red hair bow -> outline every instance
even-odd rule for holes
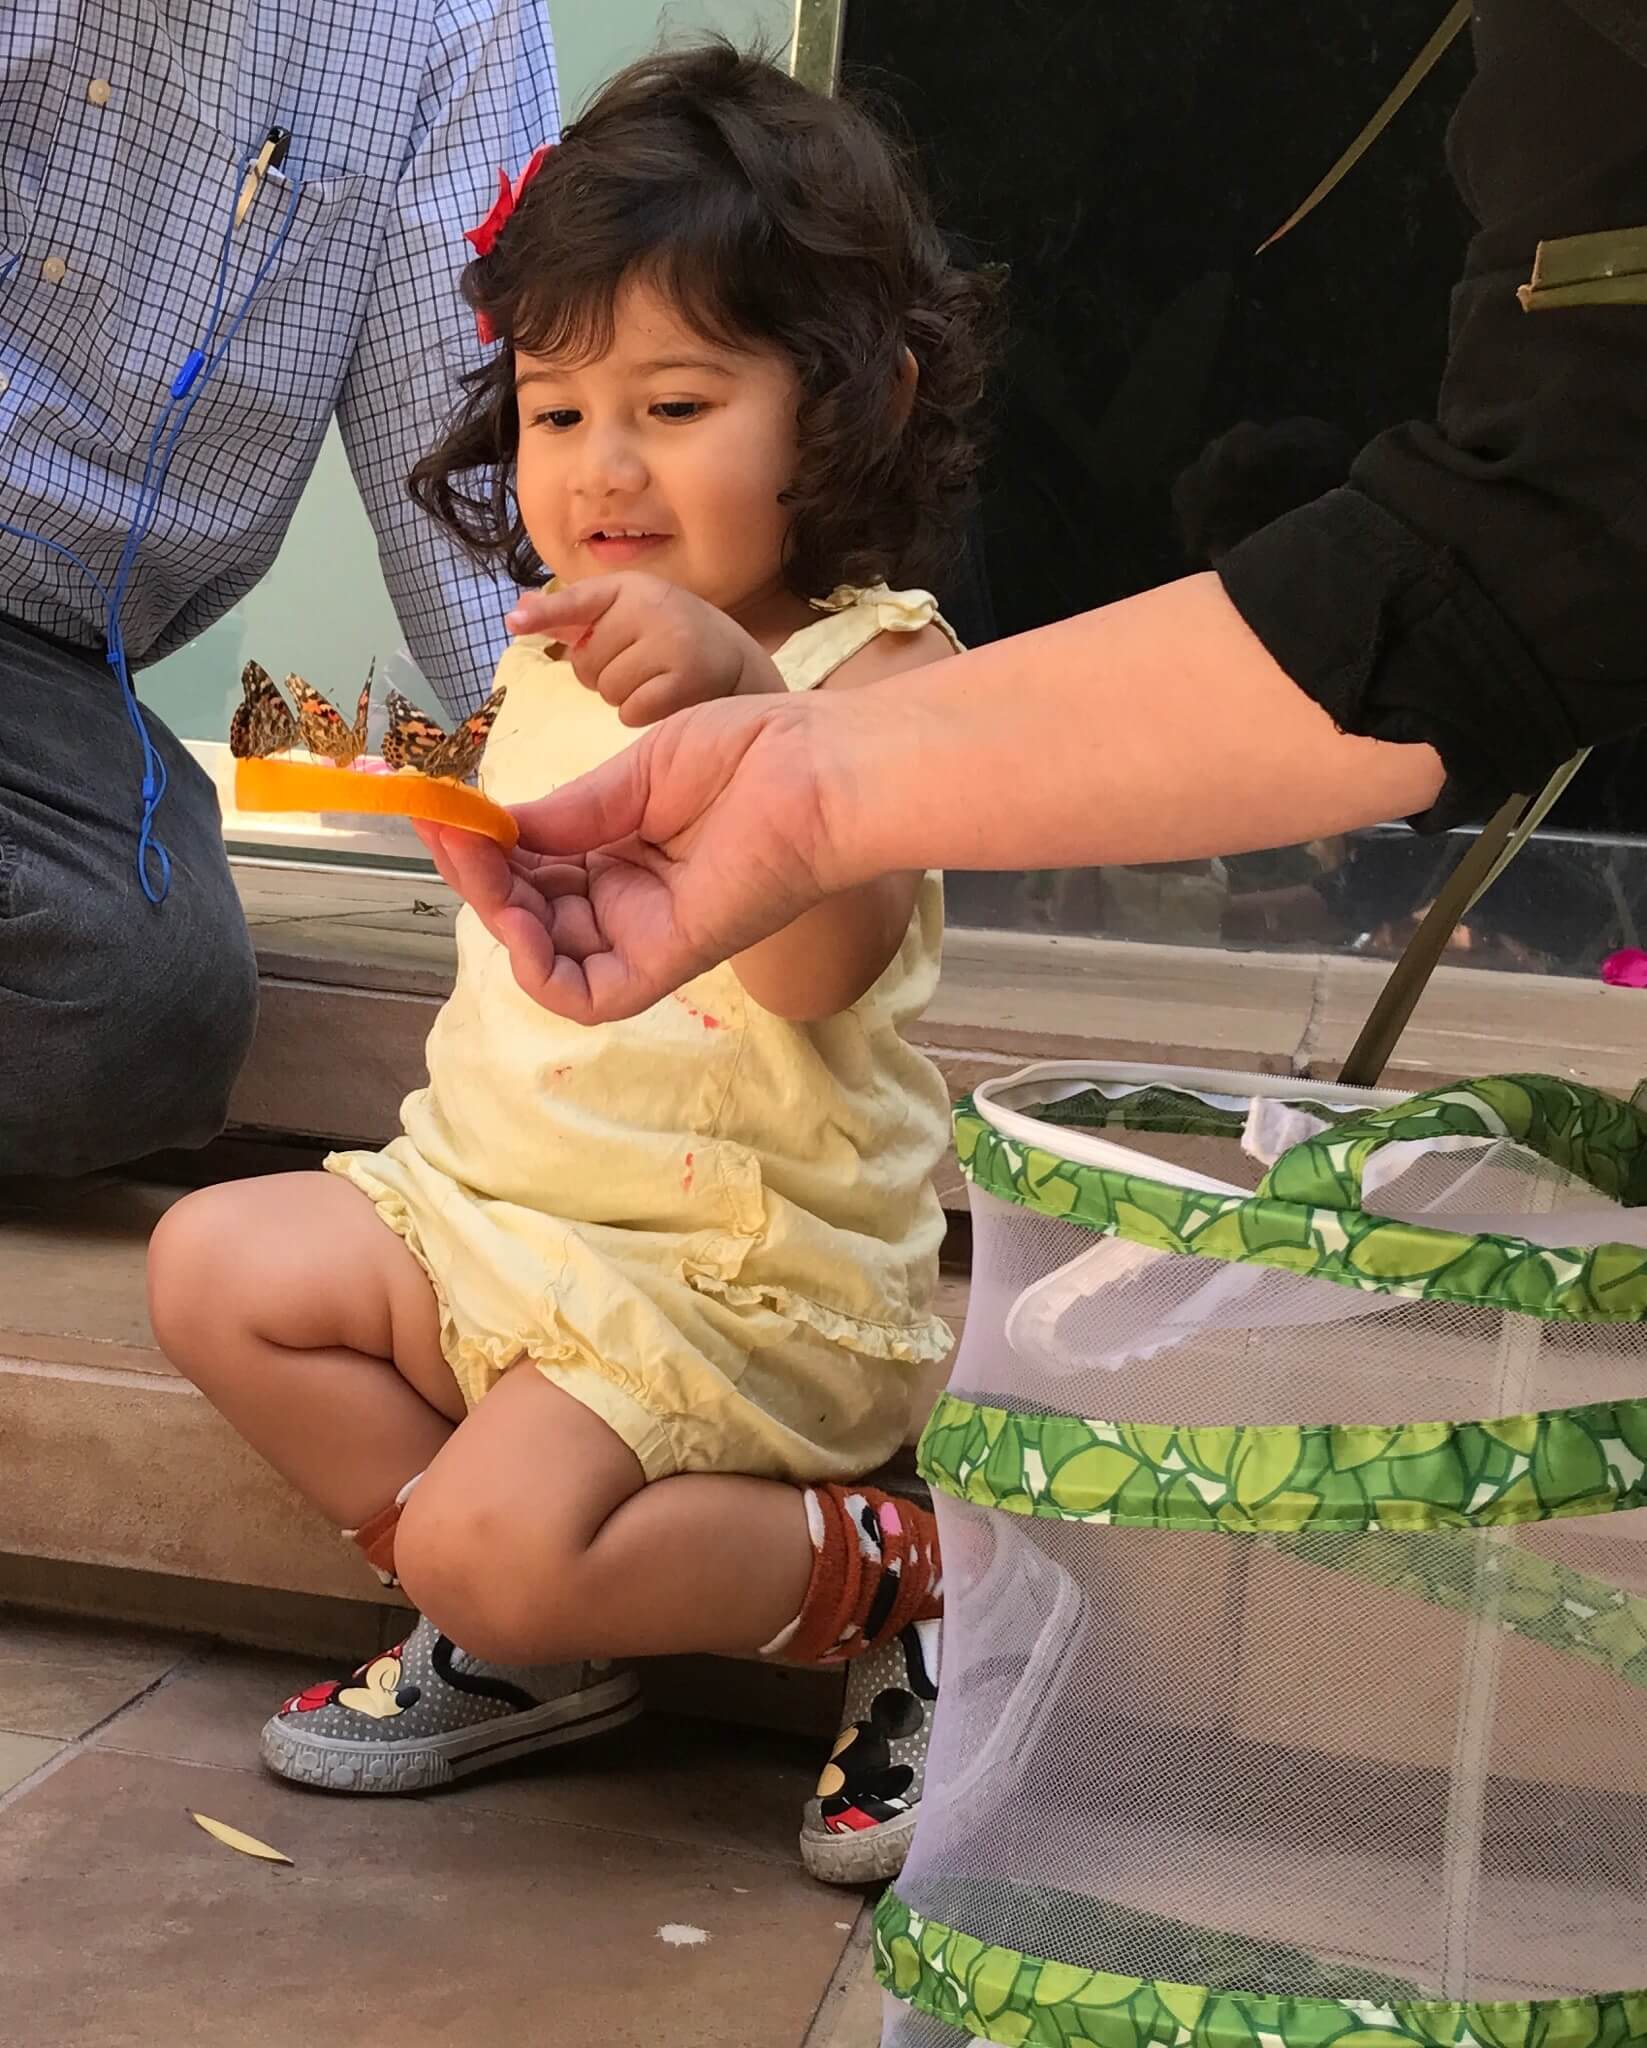
[[[515,211],[525,190],[557,145],[550,143],[537,147],[512,183],[507,173],[500,168],[498,194],[488,214],[477,226],[465,231],[464,239],[470,243],[481,259],[490,254],[502,230]],[[485,313],[476,311],[477,334],[483,344],[494,342],[496,336]]]

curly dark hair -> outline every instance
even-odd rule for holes
[[[521,521],[513,487],[518,423],[514,351],[589,359],[610,347],[619,289],[634,279],[658,288],[697,332],[726,347],[777,346],[793,361],[800,383],[797,472],[781,501],[793,509],[783,574],[791,590],[811,599],[846,583],[930,583],[950,557],[973,501],[979,454],[974,422],[994,344],[998,275],[954,265],[913,174],[909,149],[861,106],[810,92],[767,60],[719,41],[651,56],[615,76],[543,164],[489,253],[467,266],[461,289],[504,345],[464,381],[467,397],[439,445],[415,466],[410,493],[479,560],[530,586],[546,574]],[[906,348],[919,370],[912,404],[904,377]]]

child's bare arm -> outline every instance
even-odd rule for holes
[[[873,986],[901,945],[914,909],[920,874],[915,871],[884,876],[827,900],[732,961],[741,983],[753,1000],[772,1013],[795,1022],[816,1022],[845,1010]],[[954,649],[937,626],[906,634],[884,633],[839,668],[820,688],[834,692],[879,683],[950,657]]]
[[[582,582],[563,591],[525,594],[508,621],[515,630],[567,636],[571,663],[582,682],[612,704],[626,724],[649,725],[691,705],[729,696],[786,694],[783,680],[771,659],[743,629],[702,599],[651,576],[626,573]],[[743,987],[763,1008],[792,1022],[817,1022],[852,1006],[880,976],[901,945],[912,915],[920,878],[918,871],[885,875],[829,899],[732,961]],[[930,625],[913,632],[882,633],[818,687],[832,694],[890,681],[949,657],[955,650],[941,629]],[[782,860],[788,849],[775,845],[772,859]]]

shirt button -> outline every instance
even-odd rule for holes
[[[100,107],[106,106],[111,99],[112,91],[109,81],[97,77],[88,83],[86,95],[91,104]]]
[[[2,396],[9,390],[10,380],[9,376],[0,370],[0,396]]]
[[[42,275],[45,280],[53,285],[60,284],[67,276],[67,264],[61,257],[52,256],[45,259],[42,265]]]

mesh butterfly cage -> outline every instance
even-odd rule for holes
[[[1335,1085],[1172,1068],[1042,1065],[980,1087],[956,1121],[974,1219],[974,1281],[961,1350],[921,1448],[945,1543],[948,1622],[922,1818],[905,1873],[880,1904],[875,1934],[888,2048],[948,2048],[975,2039],[1030,2048],[1393,2048],[1618,2048],[1647,2043],[1647,1610],[1647,1205],[1647,1116],[1579,1085],[1538,1076],[1474,1081],[1407,1098]]]

